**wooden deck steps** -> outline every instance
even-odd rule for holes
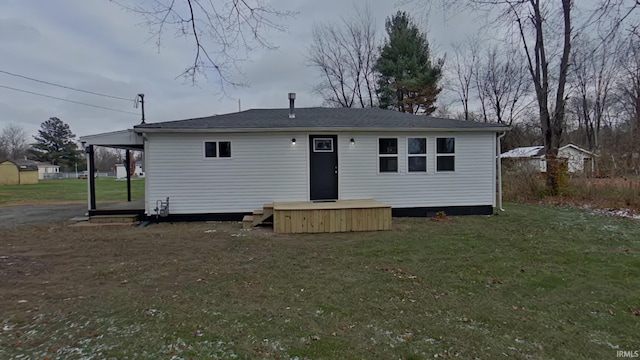
[[[261,224],[272,223],[275,233],[327,233],[340,232],[363,231],[390,230],[392,225],[391,205],[370,199],[344,200],[321,202],[302,201],[296,202],[278,202],[271,204],[265,204],[261,210],[255,210],[252,215],[248,215],[243,218],[243,228],[248,229]]]
[[[242,221],[244,230],[253,227],[266,223],[269,219],[273,217],[273,203],[263,204],[263,209],[253,211],[253,214],[244,216]]]

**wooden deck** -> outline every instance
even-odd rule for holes
[[[279,233],[325,233],[342,232],[387,230],[391,229],[391,206],[374,200],[341,200],[330,202],[274,202],[273,207],[273,216],[274,232]]]

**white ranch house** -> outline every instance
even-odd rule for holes
[[[94,146],[104,146],[144,151],[145,191],[144,214],[154,216],[159,201],[170,198],[169,213],[174,216],[205,215],[215,218],[238,218],[271,202],[373,199],[391,205],[395,216],[428,216],[442,210],[449,214],[492,214],[499,201],[496,196],[499,189],[499,141],[507,126],[413,115],[375,108],[360,109],[340,108],[292,108],[258,109],[208,117],[137,125],[131,129],[82,137],[90,162]],[[89,200],[89,212],[96,209],[95,198]],[[91,194],[95,182],[89,181]]]
[[[594,159],[596,155],[591,152],[581,148],[573,144],[569,144],[559,148],[558,153],[558,158],[567,161],[568,171],[572,174],[591,173],[595,167]],[[544,146],[533,146],[529,147],[523,147],[515,148],[501,154],[501,159],[513,159],[529,166],[533,169],[542,172],[546,172],[546,162]]]

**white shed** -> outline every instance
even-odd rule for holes
[[[126,179],[127,175],[125,164],[116,164],[116,179]],[[144,177],[145,175],[143,171],[142,166],[138,164],[135,165],[135,170],[131,175],[131,176],[136,177]]]
[[[208,117],[137,125],[133,129],[139,138],[132,141],[138,144],[142,141],[145,154],[145,214],[153,215],[158,201],[170,198],[170,215],[208,215],[228,218],[248,214],[270,202],[374,199],[391,205],[394,216],[428,216],[442,210],[449,214],[492,214],[496,203],[499,135],[507,130],[507,126],[414,115],[381,109],[313,108],[285,109],[258,109]],[[83,137],[87,144],[104,145],[108,134]]]
[[[573,144],[568,144],[558,149],[558,158],[567,161],[568,171],[573,174],[582,173],[589,173],[593,171],[594,167],[594,159],[596,155]],[[515,159],[525,164],[529,164],[532,168],[542,172],[546,172],[546,162],[544,146],[532,146],[530,147],[523,147],[515,148],[501,154],[501,158],[506,159],[506,158]]]

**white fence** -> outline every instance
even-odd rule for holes
[[[65,179],[69,179],[82,178],[82,175],[87,173],[80,172],[76,173],[77,172],[61,172],[57,173],[44,173],[44,180]],[[116,175],[115,172],[97,172],[96,175],[97,178],[107,177],[110,178],[115,178]]]

